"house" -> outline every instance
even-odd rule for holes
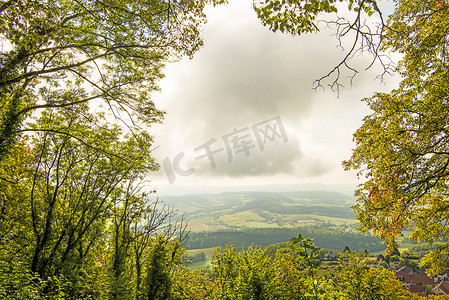
[[[407,288],[413,285],[417,285],[428,286],[432,288],[436,285],[434,279],[426,275],[422,275],[414,274],[410,275],[408,274],[404,274],[402,281],[400,278],[400,282],[401,280]]]
[[[426,291],[422,285],[413,285],[406,289],[410,292],[414,294],[416,294],[420,296],[426,297]]]
[[[406,269],[395,273],[399,281],[400,281],[404,284],[404,288],[412,293],[417,294],[421,296],[426,296],[430,291],[430,290],[434,288],[436,284],[433,278],[426,275],[418,274],[410,274],[406,273]]]
[[[440,274],[435,276],[435,282],[438,283],[443,281],[448,280],[449,276],[448,278],[448,272],[447,270],[445,271],[444,272]]]
[[[390,268],[388,269],[393,270],[397,270],[399,266],[399,261],[391,261],[389,265],[390,265]]]
[[[412,275],[414,272],[415,271],[411,268],[407,266],[403,266],[405,267],[402,267],[396,271],[396,274],[405,275],[405,274]]]
[[[436,286],[432,289],[431,288],[431,293],[438,295],[445,295],[449,294],[449,283],[442,281],[444,282],[441,282]]]
[[[416,270],[415,273],[416,274],[421,275],[425,275],[426,273],[426,269],[424,268],[420,268]]]
[[[402,267],[395,272],[396,277],[404,284],[404,288],[413,293],[425,297],[430,294],[443,295],[449,295],[449,283],[444,281],[447,277],[448,272],[447,271],[439,275],[434,277],[430,277],[425,273],[425,269],[421,268],[415,271],[409,267]]]
[[[338,260],[339,256],[338,253],[329,252],[329,253],[324,254],[324,260],[331,261],[333,261]]]

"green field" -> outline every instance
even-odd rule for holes
[[[202,248],[204,249],[199,249],[187,250],[187,255],[192,256],[196,254],[203,253],[205,254],[206,258],[206,260],[198,262],[188,264],[187,266],[190,270],[194,270],[209,269],[210,267],[210,263],[214,253],[214,248]]]
[[[309,232],[310,237],[315,238],[317,245],[326,249],[343,249],[345,245],[354,245],[355,251],[365,248],[369,249],[371,255],[386,254],[385,251],[378,251],[379,246],[383,247],[379,240],[364,240],[357,231],[359,221],[355,219],[351,207],[354,203],[354,198],[336,193],[308,192],[282,193],[284,194],[242,192],[238,193],[207,194],[191,195],[172,199],[175,208],[181,212],[183,207],[188,220],[188,228],[192,233],[191,246],[200,248],[218,245],[230,244],[242,249],[252,243],[266,245],[266,239],[279,238],[279,233],[272,237],[267,233],[257,236],[257,230],[295,230],[299,232]],[[188,268],[192,270],[211,268],[210,262],[215,248],[202,248],[204,249],[187,250],[187,254],[191,257],[199,253],[205,253],[206,260],[187,264]],[[411,231],[405,231],[404,236],[397,239],[400,253],[417,244],[407,241]],[[283,239],[284,243],[298,232],[293,232]],[[324,230],[332,230],[323,235]]]
[[[195,270],[200,270],[211,269],[211,265],[210,264],[211,260],[209,259],[207,259],[204,261],[192,263],[187,266],[190,270],[194,271]]]
[[[214,252],[214,248],[212,247],[213,248],[209,248],[197,249],[187,250],[187,254],[191,256],[200,253],[205,253],[207,259],[208,258],[212,258]]]
[[[219,217],[219,220],[223,221],[226,225],[231,226],[248,226],[248,222],[253,222],[262,221],[266,220],[258,214],[252,211],[245,211],[241,212],[238,212],[233,214],[223,215]]]
[[[197,216],[192,216],[188,222],[189,229],[193,232],[210,231],[218,231],[233,228],[278,228],[282,227],[287,228],[302,226],[326,224],[330,226],[344,226],[342,227],[350,226],[355,228],[359,220],[326,216],[314,214],[279,214],[266,211],[259,213],[252,211],[244,211],[235,213],[220,215],[215,218],[208,216],[201,215]]]
[[[282,220],[289,221],[297,222],[296,226],[297,225],[308,225],[305,223],[309,223],[310,222],[303,222],[306,221],[314,221],[310,223],[314,223],[316,224],[321,222],[324,223],[328,223],[339,226],[344,225],[354,225],[358,223],[359,221],[355,219],[339,218],[335,217],[325,216],[314,214],[287,214],[289,215],[283,215],[281,218]]]
[[[353,197],[331,192],[303,192],[281,193],[245,192],[233,193],[189,195],[180,197],[171,197],[165,200],[179,211],[184,213],[187,217],[189,230],[193,232],[209,232],[231,230],[242,228],[292,228],[300,226],[327,226],[356,228],[357,223],[350,207],[354,202]]]

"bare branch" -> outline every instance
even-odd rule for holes
[[[383,39],[383,31],[387,28],[381,11],[374,0],[364,0],[359,5],[360,9],[357,12],[356,17],[352,20],[340,17],[333,21],[319,21],[326,23],[326,27],[336,29],[335,35],[340,47],[344,51],[343,40],[350,33],[355,33],[349,50],[347,50],[345,55],[336,66],[335,66],[327,73],[314,81],[314,89],[323,88],[323,82],[329,78],[333,78],[331,83],[328,84],[332,91],[337,93],[338,97],[343,84],[341,82],[341,76],[343,68],[348,70],[352,73],[349,77],[349,85],[352,86],[355,78],[359,72],[358,68],[352,66],[350,62],[356,55],[360,55],[366,52],[372,55],[372,59],[368,66],[364,68],[365,71],[369,69],[374,65],[376,61],[379,62],[383,70],[381,74],[376,77],[382,81],[385,75],[393,73],[393,65],[391,60],[388,56],[381,53],[380,49]],[[363,6],[367,4],[371,5],[376,15],[380,19],[380,23],[376,25],[366,25],[367,20],[362,20]]]

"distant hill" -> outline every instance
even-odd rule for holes
[[[256,200],[272,200],[276,202],[281,202],[289,204],[304,204],[313,205],[332,204],[338,206],[346,206],[348,207],[355,204],[355,201],[352,197],[335,192],[315,191],[284,192],[280,193],[247,191],[245,192],[233,192],[217,193],[191,194],[180,196],[160,196],[160,199],[164,202],[176,208],[185,207],[190,207],[190,209],[198,208],[198,210],[210,210],[230,208]]]
[[[181,196],[161,196],[160,200],[185,214],[189,221],[190,229],[195,232],[202,231],[219,231],[243,228],[289,228],[312,223],[315,225],[340,226],[350,225],[356,223],[351,206],[355,204],[354,198],[337,192],[319,191],[274,192],[244,191],[237,192],[192,194]]]
[[[315,202],[319,203],[336,204],[345,204],[354,205],[356,200],[352,197],[337,192],[317,191],[299,191],[297,192],[285,192],[281,194],[292,199],[299,201],[306,201],[311,202],[311,204]]]
[[[209,193],[234,192],[254,191],[261,192],[282,193],[286,192],[309,191],[317,191],[336,192],[348,195],[353,195],[354,191],[356,188],[356,184],[334,184],[312,183],[305,184],[269,184],[257,185],[235,186],[210,186],[206,185],[202,186],[194,185],[196,186],[188,185],[159,185],[157,188],[159,196],[179,196],[200,193],[200,194]]]
[[[173,207],[186,215],[191,233],[188,243],[191,249],[198,249],[229,245],[234,245],[238,248],[247,247],[253,244],[264,247],[271,244],[287,241],[300,233],[306,236],[313,238],[317,245],[332,250],[342,250],[346,245],[357,251],[365,249],[369,251],[382,251],[385,247],[378,238],[357,232],[358,223],[351,208],[356,203],[353,197],[336,192],[324,191],[295,191],[275,192],[253,191],[235,191],[220,193],[202,193],[179,196],[162,196],[160,200]]]

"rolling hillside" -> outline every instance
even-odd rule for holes
[[[346,245],[357,251],[366,249],[371,252],[376,251],[382,251],[386,248],[377,237],[356,232],[358,223],[351,208],[356,203],[352,197],[335,192],[313,191],[300,191],[275,193],[269,192],[232,192],[213,194],[193,194],[176,197],[161,197],[160,200],[173,207],[186,216],[191,233],[187,244],[190,249],[208,249],[218,246],[233,245],[240,249],[245,248],[251,245],[265,247],[272,244],[288,241],[299,234],[313,239],[317,246],[332,250],[342,250]]]
[[[350,207],[356,203],[352,197],[334,192],[312,191],[300,191],[296,192],[275,193],[265,192],[235,192],[212,194],[196,194],[174,197],[165,196],[159,199],[185,214],[189,222],[190,230],[194,232],[209,231],[223,231],[247,228],[291,228],[304,225],[331,226],[349,226],[357,223]]]

